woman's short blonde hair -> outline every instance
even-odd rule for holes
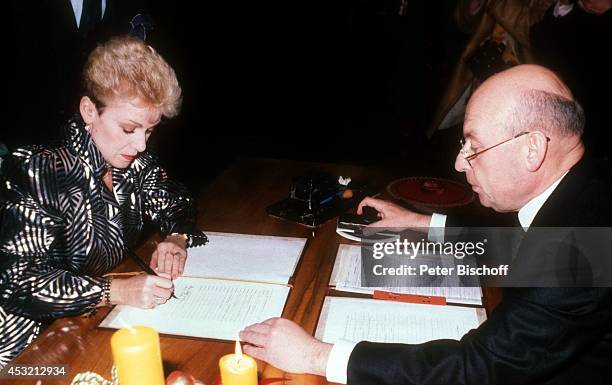
[[[181,103],[181,90],[174,71],[162,57],[151,47],[146,44],[140,39],[128,36],[118,36],[96,47],[89,56],[83,72],[83,82],[84,92],[97,103],[99,107],[103,107],[115,99],[124,100],[132,100],[137,98],[146,105],[156,108],[166,117],[171,118],[178,114]]]

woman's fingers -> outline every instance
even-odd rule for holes
[[[157,269],[156,271],[170,274],[173,279],[179,277],[183,272],[186,259],[186,250],[182,248],[174,242],[162,242],[159,243],[155,252],[153,253],[157,255],[156,260]]]

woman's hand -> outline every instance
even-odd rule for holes
[[[175,279],[181,275],[182,275],[187,255],[186,248],[186,239],[181,235],[176,235],[167,236],[165,240],[158,244],[156,250],[153,252],[149,266],[157,272],[162,274],[164,273],[169,275],[171,279]]]
[[[157,276],[141,274],[127,279],[113,279],[111,283],[110,294],[110,299],[112,304],[123,304],[143,308],[153,308],[166,302],[173,292],[173,282],[166,276]]]

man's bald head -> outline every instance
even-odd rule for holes
[[[519,93],[526,90],[538,90],[558,95],[566,99],[574,100],[572,94],[569,89],[554,72],[544,67],[536,65],[519,65],[492,76],[479,87],[478,91],[485,91],[490,88],[505,92],[511,95]]]
[[[581,106],[574,98],[570,90],[555,73],[543,67],[535,65],[520,65],[492,76],[477,89],[469,103],[484,104],[484,108],[499,112],[496,114],[497,123],[505,127],[509,134],[515,135],[521,132],[536,130],[544,132],[549,136],[569,137],[580,138],[584,128],[584,113]]]
[[[584,112],[563,82],[551,71],[536,65],[521,65],[492,76],[477,89],[468,102],[464,124],[464,134],[466,145],[456,160],[455,169],[465,172],[468,181],[478,195],[482,204],[500,211],[516,211],[558,179],[582,157],[584,150],[581,139],[584,123]],[[479,154],[471,158],[469,163],[464,159],[471,154]]]

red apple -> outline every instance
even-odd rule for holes
[[[166,385],[195,385],[196,381],[194,377],[182,371],[176,370],[168,375],[166,379]]]

